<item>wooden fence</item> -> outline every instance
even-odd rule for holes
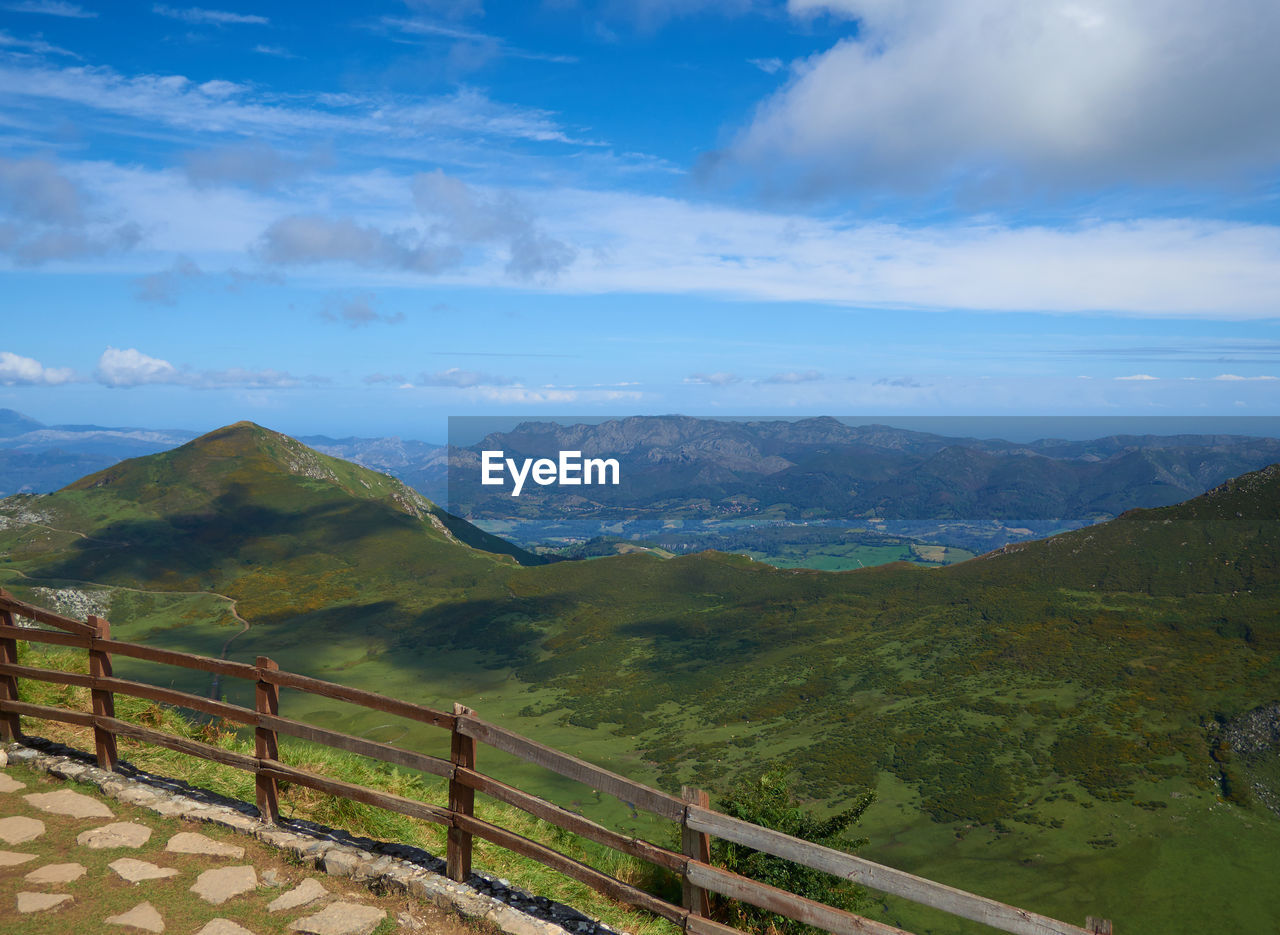
[[[244,770],[255,775],[257,807],[265,821],[278,821],[278,782],[285,781],[445,826],[447,830],[447,875],[460,883],[471,875],[471,840],[476,836],[535,860],[616,899],[668,919],[691,935],[735,935],[739,931],[708,918],[708,891],[736,899],[840,935],[909,935],[897,928],[816,902],[715,867],[710,863],[710,838],[714,836],[1017,935],[1110,935],[1110,921],[1091,918],[1080,928],[712,811],[705,791],[688,788],[678,797],[656,790],[480,719],[473,710],[456,704],[450,713],[282,670],[266,656],[252,665],[112,640],[108,621],[92,615],[84,623],[20,601],[0,589],[0,742],[20,738],[22,715],[93,728],[98,765],[114,770],[117,762],[116,737],[128,737]],[[476,770],[477,741],[552,771],[681,825],[681,853],[615,831]],[[586,838],[669,870],[683,881],[683,905],[676,905],[612,877],[539,843],[477,818],[473,811],[476,791]],[[281,688],[322,696],[439,727],[452,733],[449,760],[280,717]],[[450,783],[447,808],[332,779],[286,765],[280,759],[278,737],[282,734],[442,777]],[[116,719],[113,700],[116,693],[181,707],[255,728],[255,751],[252,757]],[[256,684],[254,709],[112,676],[112,659],[116,655],[248,680]],[[18,640],[88,650],[89,675],[19,665]],[[90,688],[91,713],[23,702],[18,695],[19,678]],[[17,627],[17,615],[54,628]]]

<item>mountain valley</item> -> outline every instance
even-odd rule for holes
[[[840,574],[779,568],[715,550],[663,559],[646,552],[550,565],[449,515],[396,480],[332,458],[250,423],[239,422],[166,453],[125,461],[51,494],[0,501],[0,584],[27,600],[96,602],[120,637],[248,661],[263,653],[288,668],[433,704],[465,702],[492,720],[666,789],[690,782],[717,790],[776,761],[788,762],[805,797],[832,809],[866,786],[880,795],[863,822],[867,856],[1049,914],[1075,918],[1081,905],[1104,909],[1123,932],[1166,932],[1172,922],[1261,931],[1280,911],[1269,881],[1280,840],[1274,803],[1277,747],[1232,748],[1280,698],[1280,467],[1249,473],[1183,503],[1127,512],[1119,518],[940,569],[897,563]],[[408,728],[354,718],[341,704],[311,699],[289,713],[409,747],[437,742]],[[610,824],[655,834],[628,807],[529,772],[522,782]],[[934,922],[892,905],[888,915],[923,932]],[[1192,865],[1202,893],[1192,906],[1179,897]],[[171,680],[139,662],[125,675]],[[208,680],[178,686],[208,693]]]

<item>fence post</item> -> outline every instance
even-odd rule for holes
[[[265,759],[279,761],[278,732],[259,723],[255,730],[255,755],[259,761],[259,772],[255,773],[256,802],[260,817],[269,823],[276,824],[279,820],[278,787],[276,778],[261,773],[261,761]],[[255,709],[258,715],[279,716],[279,686],[259,678],[255,690]],[[258,656],[255,664],[261,670],[278,670],[279,665],[267,656]]]
[[[472,835],[452,824],[447,833],[447,877],[456,882],[465,882],[471,876]],[[475,742],[473,738],[460,734],[455,723],[451,738],[451,760],[455,767],[475,768]],[[474,814],[474,790],[461,784],[456,778],[451,778],[449,786],[449,808],[451,812],[468,816]],[[476,714],[473,710],[455,702],[452,709],[455,717]]]
[[[710,864],[710,836],[706,833],[695,831],[688,827],[688,808],[686,807],[681,825],[682,853],[687,857],[705,864]],[[709,896],[706,891],[690,882],[686,871],[682,880],[683,897],[682,904],[692,915],[707,917],[710,913]],[[709,795],[705,790],[687,786],[682,786],[681,798],[688,804],[709,808]]]
[[[98,718],[115,718],[113,691],[91,688],[92,712],[95,718],[94,731],[97,761],[100,768],[111,771],[116,770],[117,758],[117,745],[114,733],[108,728],[99,724]],[[90,676],[96,680],[111,678],[113,674],[110,654],[103,644],[110,640],[110,624],[106,619],[91,615],[87,619],[88,624],[95,628],[95,633],[90,639],[89,662]]]
[[[1091,916],[1087,916],[1085,930],[1093,935],[1113,935],[1113,928],[1111,920]]]
[[[21,739],[20,715],[13,712],[2,712],[0,716],[0,742],[13,742]],[[17,677],[10,675],[0,675],[0,701],[19,701]],[[0,638],[0,663],[17,665],[17,641],[13,638]],[[0,610],[0,623],[7,627],[15,627],[14,614],[8,610]],[[7,591],[0,589],[0,597],[12,598]]]

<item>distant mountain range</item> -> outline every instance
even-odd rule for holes
[[[42,493],[58,489],[88,474],[129,458],[150,454],[169,449],[195,438],[198,433],[184,430],[158,430],[129,427],[107,427],[92,425],[46,425],[9,409],[0,409],[0,496],[22,493]]]
[[[454,453],[449,502],[451,509],[471,519],[599,519],[682,518],[713,519],[758,517],[797,520],[870,518],[909,520],[1097,520],[1131,509],[1168,505],[1196,495],[1232,477],[1280,460],[1280,439],[1222,435],[1114,436],[1086,441],[1044,439],[1028,443],[936,435],[880,425],[849,426],[831,417],[782,421],[738,422],[668,416],[630,418],[591,425],[527,422]],[[501,449],[510,457],[553,457],[560,450],[580,450],[585,457],[618,458],[625,481],[619,486],[577,487],[567,496],[564,488],[527,485],[519,498],[510,496],[510,489],[480,485],[480,451]]]
[[[750,552],[766,559],[777,553],[780,533],[752,528],[806,524],[803,542],[786,545],[802,564],[815,549],[855,541],[874,547],[891,540],[940,543],[980,551],[1109,518],[1130,509],[1169,505],[1197,495],[1237,475],[1280,461],[1280,439],[1235,435],[1116,435],[1083,441],[1047,438],[1025,443],[911,431],[884,425],[852,426],[828,417],[797,420],[734,421],[655,415],[576,425],[531,421],[458,449],[403,438],[304,436],[299,440],[318,451],[394,476],[452,512],[529,548],[568,547],[604,536],[649,542],[677,552],[710,547]],[[123,459],[166,450],[196,437],[189,431],[73,425],[47,426],[11,410],[0,410],[0,494],[49,492]],[[520,497],[480,484],[479,458],[484,450],[503,450],[508,457],[544,457],[566,449],[621,461],[623,484],[577,488],[567,497],[563,489],[527,484]]]

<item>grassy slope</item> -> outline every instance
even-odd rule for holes
[[[1240,881],[1274,866],[1277,823],[1267,812],[1217,803],[1219,773],[1202,723],[1280,699],[1276,475],[1257,476],[1190,505],[1148,512],[953,568],[929,570],[897,565],[840,575],[770,569],[741,557],[707,553],[663,562],[643,554],[526,569],[460,548],[402,512],[385,530],[386,505],[334,493],[335,485],[270,476],[270,464],[246,465],[241,452],[218,464],[173,465],[173,476],[194,478],[190,489],[151,498],[135,472],[35,502],[100,539],[142,543],[129,550],[29,527],[7,535],[11,561],[0,574],[15,586],[16,572],[159,587],[205,585],[236,598],[254,626],[230,645],[232,658],[271,654],[282,666],[429,702],[464,701],[500,723],[669,788],[684,780],[715,787],[775,756],[791,759],[809,795],[833,803],[860,784],[876,784],[883,798],[865,817],[873,855],[920,873],[1075,921],[1086,911],[1111,915],[1124,932],[1190,931],[1194,922],[1250,931],[1280,914],[1280,896]],[[159,610],[132,616],[116,602],[110,616],[122,637],[137,628],[158,644],[212,651],[231,627],[185,621]],[[285,699],[286,712],[430,750],[440,740],[334,704]],[[621,803],[597,802],[579,788],[497,761],[497,770],[622,826],[643,827]],[[188,510],[189,525],[146,503],[200,499],[217,512]],[[135,497],[167,520],[160,529],[126,515]],[[1194,862],[1202,882],[1194,900],[1185,896],[1185,871]],[[158,571],[180,563],[190,555],[176,582]],[[115,486],[114,499],[89,496]]]
[[[620,905],[540,865],[477,839],[474,843],[474,862],[477,870],[509,879],[521,887],[575,907],[635,935],[670,935],[675,931],[668,923]],[[443,857],[446,837],[442,827],[282,782],[280,790],[281,813],[287,818],[305,819],[379,840],[402,841]],[[354,755],[282,737],[282,757],[285,762],[330,777],[437,804],[447,805],[447,784],[439,778],[417,774]],[[620,878],[678,899],[678,882],[644,865],[558,829],[505,805],[478,801],[478,816],[546,844]],[[120,757],[137,768],[162,776],[177,777],[196,786],[251,803],[255,793],[251,774],[121,737]],[[253,752],[253,740],[216,726],[188,720],[178,712],[147,702],[117,695],[116,716],[179,736],[246,754]],[[20,682],[20,697],[41,704],[86,711],[90,709],[88,690],[25,680]],[[22,664],[86,673],[84,654],[31,644],[19,644]],[[90,752],[94,744],[90,729],[24,718],[25,731]]]

